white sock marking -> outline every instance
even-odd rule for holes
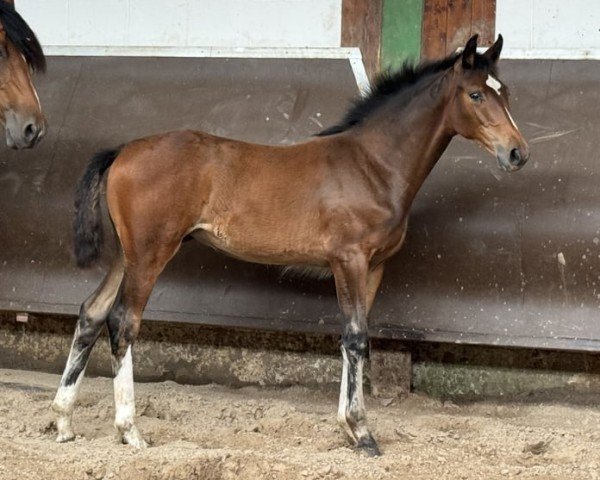
[[[346,417],[346,413],[349,407],[348,401],[349,389],[348,381],[349,367],[349,361],[344,346],[341,347],[343,360],[342,378],[341,382],[339,403],[338,412],[338,422],[343,426],[350,438],[357,442],[357,439],[354,433],[348,424]]]
[[[355,410],[359,417],[365,419],[365,408],[363,390],[363,369],[364,359],[358,359],[357,367],[356,384],[355,383],[356,395],[356,401]],[[365,438],[369,436],[369,432],[367,427],[366,422],[362,421],[364,422],[358,424],[356,428],[356,434],[359,439]]]
[[[342,355],[343,365],[340,392],[339,406],[338,411],[338,419],[342,422],[346,423],[346,414],[348,395],[348,368],[349,364],[346,353],[344,347],[342,347]]]
[[[74,384],[68,385],[62,385],[73,366],[81,362],[81,352],[75,350],[75,342],[74,340],[71,349],[59,388],[57,392],[53,403],[55,407],[65,414],[70,415],[73,410],[79,388],[85,372],[85,364]],[[75,338],[79,336],[79,326],[77,326],[76,331]]]
[[[115,401],[115,407],[116,411],[115,418],[115,423],[118,429],[129,429],[133,424],[135,412],[135,404],[132,361],[131,346],[129,346],[125,355],[117,367],[118,369],[114,379]]]
[[[73,400],[75,396],[76,391],[77,382],[71,385],[65,386],[60,386],[56,394],[54,401],[55,406],[62,410],[69,411],[69,406],[73,404]]]
[[[66,376],[69,372],[74,364],[80,361],[81,352],[75,352],[73,345],[72,347],[62,379],[53,402],[52,407],[57,416],[56,421],[56,425],[58,433],[57,441],[62,442],[72,439],[74,436],[71,426],[72,415],[79,389],[85,373],[85,365],[74,383],[69,385],[63,385]]]

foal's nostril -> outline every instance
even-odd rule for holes
[[[37,137],[40,131],[40,129],[37,125],[33,123],[30,123],[25,127],[24,132],[24,139],[28,142],[33,142]]]
[[[515,166],[519,165],[522,161],[523,159],[519,150],[519,149],[515,148],[511,150],[509,160],[511,164]]]

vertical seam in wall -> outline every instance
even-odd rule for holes
[[[67,16],[66,20],[67,26],[66,24],[67,32],[67,45],[70,45],[72,42],[72,34],[70,26],[70,0],[67,0]]]
[[[130,36],[131,22],[131,0],[127,0],[127,7],[125,33],[125,42],[127,45],[131,45],[131,39],[130,41],[131,35]]]
[[[185,9],[186,15],[185,14],[184,36],[184,45],[189,46],[190,21],[190,0],[186,1]]]
[[[339,23],[339,29],[338,46],[342,47],[342,39],[343,19],[344,15],[343,6],[343,0],[339,0],[339,10],[340,14]]]
[[[530,43],[529,48],[533,50],[534,44],[534,15],[535,7],[534,9],[535,0],[531,0],[530,9]]]

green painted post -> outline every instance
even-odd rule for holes
[[[423,0],[384,0],[383,9],[381,45],[381,69],[390,67],[394,69],[400,67],[404,61],[411,60],[416,62],[420,61],[421,45],[421,34],[423,15]]]

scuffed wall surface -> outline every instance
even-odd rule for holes
[[[136,381],[157,381],[172,380],[177,382],[197,384],[216,383],[235,386],[253,385],[285,386],[298,384],[310,386],[338,386],[341,373],[341,358],[337,338],[247,331],[235,331],[191,325],[148,322],[143,324],[139,339],[134,348]],[[28,323],[16,323],[14,314],[0,314],[0,368],[39,370],[54,373],[61,373],[69,350],[76,319],[69,317],[31,316]],[[110,352],[106,335],[102,335],[94,348],[87,373],[93,375],[110,376],[111,372]]]

